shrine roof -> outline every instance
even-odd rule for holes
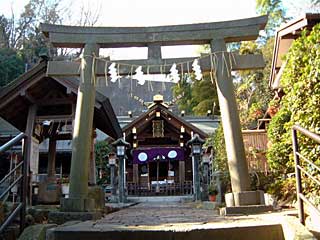
[[[280,89],[280,81],[281,77],[285,64],[282,60],[284,55],[287,54],[294,40],[301,36],[301,30],[305,29],[312,30],[313,26],[320,22],[320,14],[308,13],[302,14],[302,16],[280,26],[280,27],[276,32],[275,39],[275,43],[273,52],[273,56],[271,69],[271,73],[269,82],[269,86],[273,89]]]
[[[75,78],[51,77],[46,77],[47,65],[47,60],[42,60],[31,69],[20,76],[8,85],[0,89],[0,116],[20,131],[25,131],[26,122],[28,113],[28,109],[30,105],[35,104],[40,106],[44,109],[42,115],[51,115],[55,108],[51,106],[61,106],[75,104],[78,92],[79,81]],[[94,116],[94,120],[95,126],[113,138],[117,138],[122,136],[122,134],[120,126],[115,115],[109,99],[100,93],[96,91],[96,98]],[[53,112],[56,115],[63,114],[65,113]],[[46,113],[47,106],[48,108]]]
[[[186,132],[190,135],[192,135],[191,132],[199,134],[201,138],[205,138],[209,135],[203,131],[199,128],[187,121],[183,118],[171,112],[167,106],[163,101],[154,101],[154,103],[149,107],[148,111],[142,114],[123,127],[123,131],[128,137],[131,133],[133,127],[141,127],[144,125],[150,124],[151,121],[157,119],[156,115],[157,111],[161,113],[159,114],[165,118],[167,122],[171,122],[169,123],[180,132],[180,127],[182,126],[184,127]]]

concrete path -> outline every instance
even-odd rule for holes
[[[216,211],[212,210],[198,209],[195,203],[143,203],[106,215],[103,219],[96,221],[89,221],[56,228],[53,232],[52,239],[59,240],[105,239],[140,240],[146,239],[150,240],[181,239],[185,240],[194,239],[200,240],[211,239],[246,239],[273,240],[296,239],[291,237],[299,230],[296,225],[289,224],[285,218],[289,217],[284,212],[242,216],[219,216]],[[302,239],[311,239],[306,234]]]
[[[217,211],[211,210],[197,209],[190,205],[192,204],[183,203],[169,203],[149,202],[141,203],[126,209],[107,215],[102,219],[96,223],[96,227],[100,226],[109,225],[136,226],[157,226],[165,224],[169,224],[170,225],[180,223],[197,223],[201,224],[209,222],[214,222],[224,218],[219,216]]]

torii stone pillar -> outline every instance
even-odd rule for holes
[[[231,73],[231,69],[229,57],[229,54],[224,53],[226,50],[225,40],[221,39],[216,40],[212,40],[210,46],[211,48],[211,52],[217,52],[216,78],[215,78],[221,114],[221,120],[223,127],[224,134],[226,145],[226,149],[231,180],[232,190],[234,192],[250,191],[250,186],[248,170],[245,153],[239,117]]]
[[[227,208],[228,207],[247,205],[257,205],[264,204],[263,191],[250,191],[250,183],[248,169],[242,135],[240,122],[234,90],[234,88],[231,73],[231,69],[229,55],[226,51],[226,45],[224,39],[217,39],[210,42],[211,52],[216,52],[217,61],[215,83],[216,83],[218,96],[219,101],[225,141],[226,143],[226,149],[228,161],[228,165],[231,179],[232,193],[227,194],[225,195]]]
[[[84,48],[83,57],[81,63],[80,83],[78,93],[75,118],[73,134],[72,149],[71,171],[70,174],[70,190],[68,199],[63,199],[61,203],[61,210],[64,211],[77,212],[94,211],[94,200],[88,198],[88,169],[90,154],[92,143],[92,132],[95,97],[95,74],[93,71],[95,68],[93,55],[99,56],[99,45],[92,43],[87,43]]]

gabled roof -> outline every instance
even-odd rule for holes
[[[306,13],[300,17],[289,22],[281,26],[277,31],[275,37],[275,43],[274,47],[270,78],[269,85],[272,89],[276,89],[280,88],[280,82],[282,71],[284,67],[283,65],[282,58],[289,50],[294,40],[300,36],[302,29],[306,29],[311,30],[313,26],[320,22],[320,14]]]
[[[0,116],[21,131],[25,131],[26,121],[27,120],[28,108],[34,101],[39,102],[47,95],[51,92],[55,91],[69,99],[71,101],[75,102],[77,97],[79,82],[77,79],[59,78],[46,77],[47,66],[47,62],[43,60],[27,72],[23,74],[8,85],[0,90]],[[117,139],[122,136],[122,132],[112,107],[108,98],[96,91],[96,99],[94,115],[94,120],[95,126],[113,138]],[[33,92],[32,96],[29,96],[24,93],[28,90]]]
[[[130,135],[133,127],[142,126],[142,125],[150,123],[151,120],[155,118],[155,115],[156,111],[161,111],[161,114],[166,116],[167,119],[171,119],[170,121],[179,123],[179,127],[178,131],[180,131],[180,126],[184,126],[185,130],[190,136],[192,131],[195,135],[195,133],[198,133],[201,138],[205,138],[209,136],[204,132],[198,128],[188,122],[184,119],[174,114],[169,110],[165,104],[161,102],[157,102],[157,103],[152,104],[148,111],[141,115],[135,119],[130,123],[123,128],[123,132],[125,132],[126,136]],[[148,119],[148,121],[145,120]]]
[[[220,121],[220,117],[218,116],[191,116],[187,115],[187,116],[180,117],[182,118],[189,123],[193,125],[201,130],[205,133],[209,135],[215,132],[219,125]],[[117,116],[117,118],[122,129],[136,119],[136,118],[140,116]]]

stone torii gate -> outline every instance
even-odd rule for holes
[[[48,62],[47,76],[80,76],[80,84],[77,102],[75,121],[74,125],[69,199],[62,200],[61,205],[63,211],[93,211],[93,200],[88,198],[88,165],[90,149],[95,93],[95,76],[105,76],[105,62],[95,60],[94,56],[99,57],[99,48],[148,47],[148,59],[140,60],[115,61],[119,63],[125,63],[144,67],[152,65],[166,65],[161,69],[153,67],[148,68],[149,74],[160,73],[168,73],[172,64],[177,62],[177,68],[186,70],[188,66],[182,66],[181,62],[192,61],[194,58],[162,59],[161,54],[161,46],[178,45],[210,44],[211,51],[216,57],[216,72],[215,83],[217,88],[223,126],[233,194],[235,198],[235,205],[258,204],[254,201],[242,201],[243,197],[247,194],[250,189],[249,177],[241,131],[240,123],[231,75],[226,72],[233,70],[238,70],[263,68],[265,64],[261,55],[252,55],[226,54],[226,43],[253,40],[257,38],[260,30],[264,29],[267,21],[267,16],[261,16],[252,18],[221,22],[155,27],[82,27],[41,24],[41,29],[44,34],[55,47],[70,48],[84,48],[82,62],[62,62],[54,61]],[[201,71],[212,71],[210,59],[200,59]],[[120,68],[120,74],[130,74],[132,70],[128,67]]]

